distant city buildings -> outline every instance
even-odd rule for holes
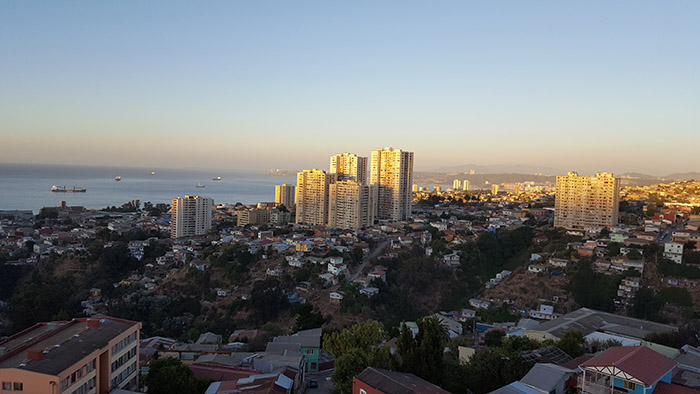
[[[275,203],[281,204],[287,207],[292,208],[295,203],[295,191],[296,187],[293,185],[281,184],[283,185],[275,185]]]
[[[453,191],[459,191],[461,188],[461,181],[457,179],[456,178],[453,182]]]
[[[360,157],[354,154],[346,153],[331,155],[330,162],[330,173],[336,176],[336,181],[353,181],[361,185],[365,185],[367,182],[367,157]]]
[[[213,199],[211,198],[199,196],[185,196],[184,198],[178,197],[172,199],[171,220],[171,237],[174,238],[205,235],[211,228],[212,223]]]
[[[496,195],[498,194],[499,190],[499,185],[497,184],[492,184],[491,187],[491,194]]]
[[[620,180],[610,173],[598,173],[594,176],[580,176],[575,172],[570,172],[566,175],[556,177],[556,189],[554,226],[568,229],[579,230],[596,227],[610,227],[616,225],[618,221],[619,199],[619,190]]]
[[[469,187],[470,185],[469,180],[464,180],[463,183],[463,188],[461,188],[465,191],[469,191]]]
[[[326,225],[328,222],[328,208],[329,186],[333,176],[325,171],[316,169],[305,170],[297,174],[296,197],[296,223],[300,224],[317,225]]]

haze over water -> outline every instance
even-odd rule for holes
[[[274,185],[284,183],[295,184],[295,176],[271,176],[253,173],[226,171],[215,173],[203,170],[156,169],[65,166],[5,164],[0,164],[0,210],[31,210],[37,213],[41,207],[57,206],[60,201],[66,201],[69,206],[82,205],[89,209],[99,209],[109,206],[119,206],[126,202],[137,199],[142,202],[169,203],[172,197],[188,195],[200,195],[213,198],[215,203],[240,202],[246,204],[264,201],[274,201]],[[86,193],[54,193],[50,191],[52,185],[87,188]],[[213,181],[212,177],[222,176],[221,181]],[[195,187],[198,183],[205,185],[204,189]],[[117,176],[121,176],[122,180],[118,182],[113,179]],[[151,171],[155,171],[156,175],[150,175]]]

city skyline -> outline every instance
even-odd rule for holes
[[[681,1],[666,3],[624,1],[615,3],[556,4],[507,2],[505,6],[492,4],[428,3],[397,3],[339,5],[317,2],[252,4],[215,2],[204,6],[173,2],[80,4],[22,2],[0,5],[0,51],[11,54],[0,67],[0,129],[3,137],[0,160],[7,163],[43,163],[173,168],[189,157],[207,168],[226,167],[243,170],[319,168],[330,154],[349,151],[365,156],[367,147],[398,145],[419,155],[416,171],[468,164],[537,166],[591,173],[602,171],[664,174],[699,170],[690,160],[700,139],[699,97],[700,39],[696,33],[700,4]],[[660,151],[659,144],[673,145],[673,159]]]

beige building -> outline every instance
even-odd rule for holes
[[[377,186],[377,219],[382,220],[400,221],[410,218],[412,198],[411,187],[413,183],[413,171],[414,153],[388,147],[377,149],[371,152],[371,160],[370,183]]]
[[[498,194],[499,190],[499,185],[497,184],[492,184],[491,189],[491,194],[496,195]]]
[[[610,227],[616,225],[618,221],[620,180],[610,173],[598,173],[594,176],[580,176],[575,172],[570,172],[566,175],[556,177],[556,192],[554,226],[577,230],[584,230],[590,227]]]
[[[139,341],[140,323],[108,317],[98,318],[78,318],[71,321],[40,323],[0,341],[0,393],[13,393],[18,392],[34,394],[57,393],[106,394],[117,388],[133,390],[138,388],[139,367]]]
[[[457,179],[456,178],[453,182],[453,191],[459,191],[461,188],[461,181]]]
[[[316,169],[305,170],[297,174],[296,197],[296,223],[314,225],[326,225],[328,220],[328,204],[329,186],[333,177],[325,171]]]
[[[204,235],[211,229],[213,206],[214,202],[212,198],[197,196],[185,196],[184,198],[178,197],[172,199],[171,218],[171,237],[175,238]]]
[[[470,184],[469,180],[464,180],[463,183],[463,188],[461,188],[465,191],[469,191]]]
[[[330,184],[329,189],[329,213],[328,226],[343,229],[351,229],[355,230],[370,226],[374,224],[376,205],[376,187],[372,185],[362,185],[356,182],[350,181],[343,181]]]
[[[295,186],[293,185],[281,184],[283,185],[275,185],[275,203],[281,204],[291,209],[295,203]]]
[[[335,175],[335,179],[338,181],[354,181],[361,185],[365,185],[367,182],[367,158],[348,153],[343,153],[341,154],[337,154],[330,157],[330,173]]]

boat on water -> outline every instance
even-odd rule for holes
[[[121,181],[122,177],[120,176],[116,176],[115,179],[115,181]]]
[[[221,176],[218,176],[211,179],[214,181],[220,181],[222,179]]]
[[[156,173],[157,172],[153,171],[149,174],[153,176],[154,175],[156,175]]]
[[[86,192],[86,188],[81,188],[73,186],[73,188],[66,188],[65,186],[61,187],[59,187],[55,185],[53,185],[51,189],[51,192],[62,192],[60,193],[69,192],[75,192],[82,193]]]
[[[195,185],[196,188],[203,188],[206,186],[200,183],[196,184],[198,185]]]

